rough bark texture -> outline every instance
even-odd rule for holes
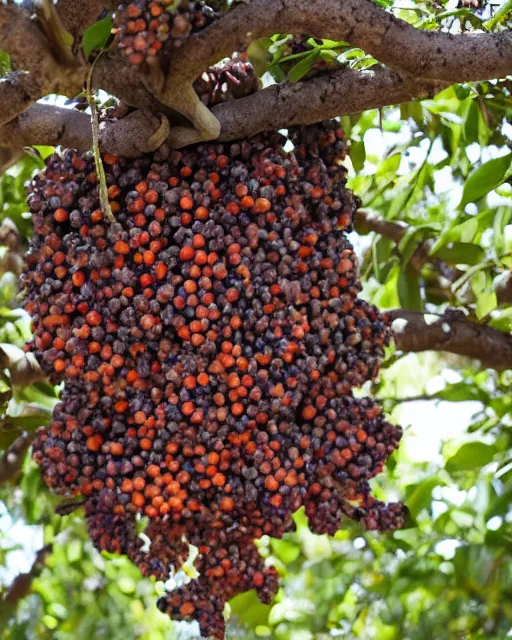
[[[221,140],[234,140],[266,130],[285,128],[286,126],[312,124],[327,118],[358,113],[368,109],[379,108],[389,103],[398,104],[417,99],[431,97],[447,85],[405,76],[379,66],[365,71],[345,69],[325,73],[312,79],[294,84],[286,84],[274,85],[251,96],[227,103],[214,108],[213,112],[221,123]]]
[[[75,39],[80,39],[86,29],[93,23],[97,21],[105,10],[109,11],[114,9],[117,4],[116,0],[89,0],[85,1],[75,0],[59,0],[57,4],[57,10],[65,27]]]
[[[396,104],[420,97],[426,97],[433,94],[439,86],[431,82],[407,78],[383,68],[367,71],[345,69],[326,73],[313,79],[292,85],[278,85],[270,87],[248,97],[222,104],[214,108],[213,112],[222,125],[219,140],[226,141],[246,138],[262,131],[282,128],[293,125],[307,125],[326,118],[360,112],[366,109],[381,107],[391,99]],[[90,119],[82,113],[66,109],[37,104],[0,129],[0,147],[10,147],[22,141],[23,145],[38,144],[65,144],[70,134],[77,149],[91,148],[92,135],[86,122]],[[130,157],[138,155],[144,146],[140,138],[144,136],[150,137],[154,130],[141,128],[134,120],[132,124],[112,125],[112,133],[106,127],[103,139],[104,149],[109,152]],[[132,103],[137,102],[136,106],[154,110],[155,102],[147,90],[139,86],[137,93],[129,92],[130,78],[122,72],[121,62],[115,61],[121,68],[115,81],[122,92],[126,91]],[[94,79],[96,86],[106,88],[108,80],[109,64],[100,65]],[[168,114],[172,122],[176,124],[176,113],[163,107],[160,112]],[[358,83],[358,92],[353,91],[354,83]]]
[[[36,432],[32,433],[25,432],[14,441],[0,457],[0,486],[8,482],[14,481],[21,471],[21,467],[24,461],[25,455],[36,436]]]
[[[484,367],[495,369],[499,371],[509,369],[512,364],[512,336],[498,330],[462,319],[453,319],[443,316],[399,309],[391,312],[393,333],[397,348],[403,352],[444,351],[472,358],[480,361]]]
[[[420,30],[398,19],[368,0],[251,0],[251,3],[242,3],[220,20],[198,34],[191,37],[173,60],[170,75],[182,78],[184,73],[196,77],[202,72],[205,63],[212,64],[236,50],[240,50],[252,40],[270,36],[276,33],[306,33],[314,37],[345,41],[362,48],[384,64],[419,77],[455,82],[464,72],[467,81],[479,80],[505,76],[510,72],[512,61],[512,33],[506,31],[492,34],[458,35]]]

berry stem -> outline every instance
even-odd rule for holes
[[[91,85],[92,76],[96,62],[102,56],[101,52],[91,65],[88,73],[86,87],[86,93],[88,102],[91,108],[91,122],[93,141],[93,151],[96,170],[99,182],[99,193],[101,208],[109,222],[115,222],[109,200],[105,173],[101,157],[99,139],[99,121],[97,107],[95,99],[93,95]]]

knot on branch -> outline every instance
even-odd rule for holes
[[[102,148],[114,155],[129,157],[136,157],[142,154],[153,152],[163,144],[169,135],[171,130],[168,118],[163,115],[159,116],[149,112],[139,110],[131,113],[122,119],[111,122],[106,121],[102,125],[100,131],[100,140]]]

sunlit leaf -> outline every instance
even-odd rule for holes
[[[447,471],[451,473],[478,469],[486,465],[492,461],[496,452],[495,446],[479,442],[471,442],[465,444],[460,447],[456,454],[447,460],[445,467]]]
[[[106,45],[110,37],[113,26],[113,20],[111,16],[107,16],[107,17],[93,24],[85,31],[82,42],[85,59],[88,60],[94,51],[103,49]]]
[[[312,53],[298,63],[292,68],[288,74],[288,80],[292,83],[296,83],[306,76],[316,63],[319,59],[321,53],[317,50],[314,50]]]
[[[507,174],[511,167],[512,159],[512,152],[505,155],[491,160],[479,167],[470,174],[465,184],[461,201],[458,208],[462,208],[469,203],[477,201],[503,183]]]

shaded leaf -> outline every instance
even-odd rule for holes
[[[435,487],[440,486],[444,484],[438,477],[434,476],[424,480],[413,487],[411,493],[408,494],[405,501],[412,518],[416,519],[420,512],[425,509],[429,509],[432,501],[432,493]]]

